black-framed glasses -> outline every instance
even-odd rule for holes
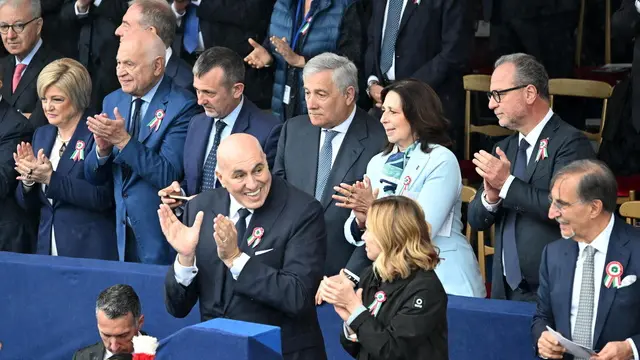
[[[486,93],[489,100],[492,98],[498,103],[500,103],[502,95],[512,91],[524,88],[529,85],[520,85],[522,86],[518,86],[502,90],[496,90],[490,91]]]
[[[550,206],[556,209],[561,213],[568,208],[578,203],[582,203],[582,200],[578,200],[572,203],[569,203],[561,202],[554,200],[549,194],[548,199]]]
[[[24,23],[19,22],[14,24],[6,24],[4,23],[0,24],[0,33],[5,34],[7,34],[11,28],[17,34],[18,34],[22,33],[27,25],[40,18],[41,17],[36,17]]]

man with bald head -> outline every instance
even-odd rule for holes
[[[99,183],[108,177],[113,176],[116,203],[117,239],[120,260],[157,264],[169,264],[173,256],[171,249],[163,239],[161,230],[154,212],[160,203],[157,192],[171,183],[173,179],[182,177],[183,169],[182,163],[184,143],[189,120],[197,111],[195,97],[189,92],[174,84],[170,78],[164,75],[165,65],[165,48],[163,43],[154,33],[147,31],[137,31],[124,38],[120,44],[117,57],[117,76],[122,88],[108,95],[104,100],[102,113],[88,118],[88,126],[95,139],[95,146],[87,156],[85,163],[85,176],[91,181]]]
[[[176,317],[185,318],[199,299],[201,321],[220,317],[272,325],[281,327],[283,359],[326,359],[323,338],[320,330],[314,305],[314,296],[322,276],[326,249],[326,232],[322,207],[313,197],[293,187],[278,177],[271,177],[266,157],[258,140],[249,134],[237,133],[229,136],[221,142],[217,152],[217,177],[223,187],[202,193],[187,203],[182,224],[167,205],[161,205],[158,213],[162,230],[168,241],[178,254],[165,279],[165,301],[168,312]]]

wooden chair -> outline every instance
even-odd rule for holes
[[[481,179],[475,170],[471,157],[471,137],[473,133],[479,133],[491,137],[506,136],[510,135],[514,132],[498,125],[485,125],[481,126],[473,125],[471,119],[471,92],[480,92],[485,93],[490,90],[490,81],[491,77],[488,75],[482,75],[472,74],[463,77],[463,82],[466,95],[465,104],[465,134],[464,157],[460,162],[462,177],[465,184],[470,181],[472,182],[481,181]]]
[[[484,231],[477,231],[477,245],[478,261],[481,274],[486,285],[486,256],[494,254],[494,247],[485,245],[485,240]],[[476,189],[469,186],[463,186],[460,198],[462,202],[468,205],[473,199],[477,193]],[[467,224],[465,232],[467,239],[470,243],[474,243],[472,241],[473,230],[469,224]]]
[[[586,0],[580,0],[580,5],[579,20],[577,29],[575,57],[574,62],[577,69],[581,66],[581,60],[584,26],[585,16]],[[605,0],[605,24],[604,33],[605,37],[604,46],[604,64],[611,64],[611,0]]]
[[[634,224],[636,220],[640,220],[640,201],[630,201],[623,203],[620,207],[619,211],[621,216],[625,217],[628,224]]]
[[[583,132],[589,139],[596,142],[598,149],[602,141],[602,133],[606,120],[606,115],[608,100],[611,96],[613,90],[612,86],[605,82],[589,80],[573,79],[550,79],[549,83],[550,101],[551,107],[553,108],[555,96],[560,96],[581,97],[603,99],[603,104],[601,116],[601,122],[597,133]]]

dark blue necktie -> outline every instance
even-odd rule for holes
[[[184,19],[185,24],[184,28],[183,43],[185,49],[188,53],[192,53],[196,50],[198,45],[199,29],[199,19],[196,13],[196,6],[190,5],[187,8],[186,13]]]
[[[133,112],[129,124],[129,133],[132,139],[138,140],[139,131],[141,124],[141,108],[143,104],[144,100],[140,98],[136,98],[132,104],[132,108]],[[132,170],[127,164],[123,164],[122,168],[123,182],[127,181],[132,175]]]
[[[235,227],[237,232],[237,236],[238,246],[241,246],[242,242],[246,240],[245,234],[246,232],[247,226],[246,219],[251,213],[248,209],[244,208],[242,208],[238,210],[239,218],[235,225]]]
[[[211,190],[215,188],[216,179],[215,172],[217,161],[217,150],[221,140],[222,132],[226,124],[223,120],[218,120],[215,124],[215,132],[213,144],[206,159],[203,171],[203,177],[201,191],[206,191]]]
[[[522,275],[519,260],[516,242],[516,226],[517,214],[515,210],[511,210],[507,212],[502,238],[503,242],[504,266],[507,283],[513,290],[517,289],[522,280]],[[522,180],[526,177],[527,159],[526,151],[530,145],[524,138],[520,142],[514,166],[513,176]]]

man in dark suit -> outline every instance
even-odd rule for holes
[[[467,0],[444,0],[422,1],[372,1],[372,13],[368,33],[368,43],[365,59],[365,73],[367,77],[367,91],[376,106],[381,106],[381,90],[392,81],[410,78],[416,78],[428,84],[435,90],[442,101],[445,114],[452,123],[453,138],[458,145],[463,143],[463,90],[462,77],[467,66],[472,46],[473,36],[472,24],[467,7]]]
[[[4,46],[10,55],[1,60],[3,69],[2,76],[2,82],[5,86],[1,89],[0,94],[5,101],[28,118],[34,128],[47,124],[36,89],[37,78],[41,70],[52,61],[62,56],[43,43],[40,36],[43,23],[41,16],[41,9],[39,0],[21,0],[16,2],[6,2],[0,6],[0,33]]]
[[[331,196],[334,192],[333,187],[343,183],[352,184],[363,179],[369,160],[383,149],[386,139],[384,130],[380,123],[355,105],[358,92],[358,78],[356,66],[346,58],[330,53],[325,53],[310,59],[303,69],[304,88],[307,93],[307,105],[309,114],[292,118],[285,123],[279,142],[273,173],[316,198],[323,206],[325,219],[328,231],[328,251],[323,274],[330,276],[338,274],[345,267],[355,279],[369,263],[363,248],[356,248],[345,240],[343,227],[350,214],[350,209],[337,207]],[[330,154],[326,162],[322,161],[326,154]]]
[[[557,172],[552,182],[551,201],[548,217],[559,223],[562,238],[546,246],[542,254],[536,314],[533,319],[532,332],[537,354],[543,358],[561,359],[566,351],[547,327],[551,328],[569,339],[598,353],[590,359],[618,360],[639,359],[638,350],[640,343],[640,286],[637,282],[637,277],[640,273],[640,230],[624,223],[622,219],[615,217],[617,194],[616,178],[603,162],[591,160],[581,160],[571,163]]]
[[[218,46],[230,48],[240,55],[244,59],[254,48],[249,44],[248,39],[251,38],[261,44],[266,36],[275,0],[247,0],[243,1],[231,0],[205,1],[197,0],[193,1],[183,0],[181,1],[173,1],[172,5],[177,21],[182,33],[182,41],[183,57],[196,59],[196,55],[208,48]],[[269,109],[271,105],[271,97],[273,81],[271,72],[252,68],[246,65],[246,86],[245,95],[261,109]]]
[[[184,157],[185,176],[181,186],[176,180],[168,187],[159,192],[163,202],[173,208],[181,206],[182,202],[168,197],[172,195],[194,195],[220,186],[215,174],[217,149],[219,142],[233,133],[247,133],[257,138],[267,156],[267,161],[271,169],[275,157],[282,124],[276,117],[257,108],[248,98],[243,95],[245,70],[242,58],[231,49],[220,47],[213,47],[202,53],[194,65],[193,83],[196,89],[199,104],[204,108],[205,113],[196,115],[191,119],[185,144]]]
[[[483,185],[469,207],[468,220],[474,229],[485,230],[496,224],[495,254],[493,264],[492,298],[528,301],[535,301],[535,295],[538,285],[538,271],[543,247],[558,237],[557,225],[546,217],[550,184],[553,174],[563,166],[574,160],[595,157],[591,144],[581,132],[562,121],[549,107],[548,76],[543,66],[532,56],[525,54],[513,54],[499,58],[492,75],[489,108],[493,110],[499,120],[499,124],[517,132],[498,143],[491,154],[484,151],[474,154],[473,162],[479,175],[483,177]]]
[[[133,353],[133,345],[132,340],[134,336],[145,334],[141,331],[144,321],[144,316],[141,312],[141,304],[138,296],[132,287],[128,285],[116,284],[102,291],[99,295],[96,302],[96,309],[97,327],[102,341],[79,350],[74,355],[73,360],[101,360],[110,358],[113,354],[128,353]]]
[[[165,64],[165,75],[171,78],[175,84],[188,90],[194,92],[192,83],[193,81],[191,66],[181,59],[179,54],[172,49],[176,28],[175,18],[169,4],[163,0],[134,0],[122,19],[122,24],[116,29],[115,34],[121,38],[131,31],[142,30],[149,30],[158,35],[165,45],[166,49]]]
[[[161,230],[154,212],[161,202],[156,193],[177,178],[182,178],[184,142],[189,121],[198,109],[193,94],[174,84],[170,78],[164,76],[165,47],[162,41],[150,31],[139,31],[123,37],[118,53],[118,77],[123,87],[104,98],[103,113],[88,118],[89,130],[94,134],[95,146],[88,154],[85,161],[85,178],[92,183],[102,183],[106,177],[113,177],[116,203],[116,228],[119,256],[119,260],[157,264],[169,264],[173,256],[170,247],[162,239]]]
[[[311,197],[277,177],[272,177],[259,142],[250,134],[233,134],[220,143],[217,176],[224,187],[200,194],[188,203],[183,217],[185,225],[181,224],[167,205],[162,205],[158,212],[162,229],[168,241],[179,254],[165,279],[165,303],[170,315],[184,318],[199,299],[202,321],[220,317],[279,326],[281,330],[283,356],[288,360],[327,359],[314,305],[314,295],[321,278],[326,250],[326,234],[321,205]]]
[[[4,100],[0,98],[0,210],[0,251],[8,251],[26,253],[31,253],[35,251],[37,219],[30,219],[15,200],[15,191],[18,182],[16,179],[19,174],[14,170],[15,162],[12,154],[16,151],[16,146],[22,142],[30,142],[34,130],[30,123]]]

